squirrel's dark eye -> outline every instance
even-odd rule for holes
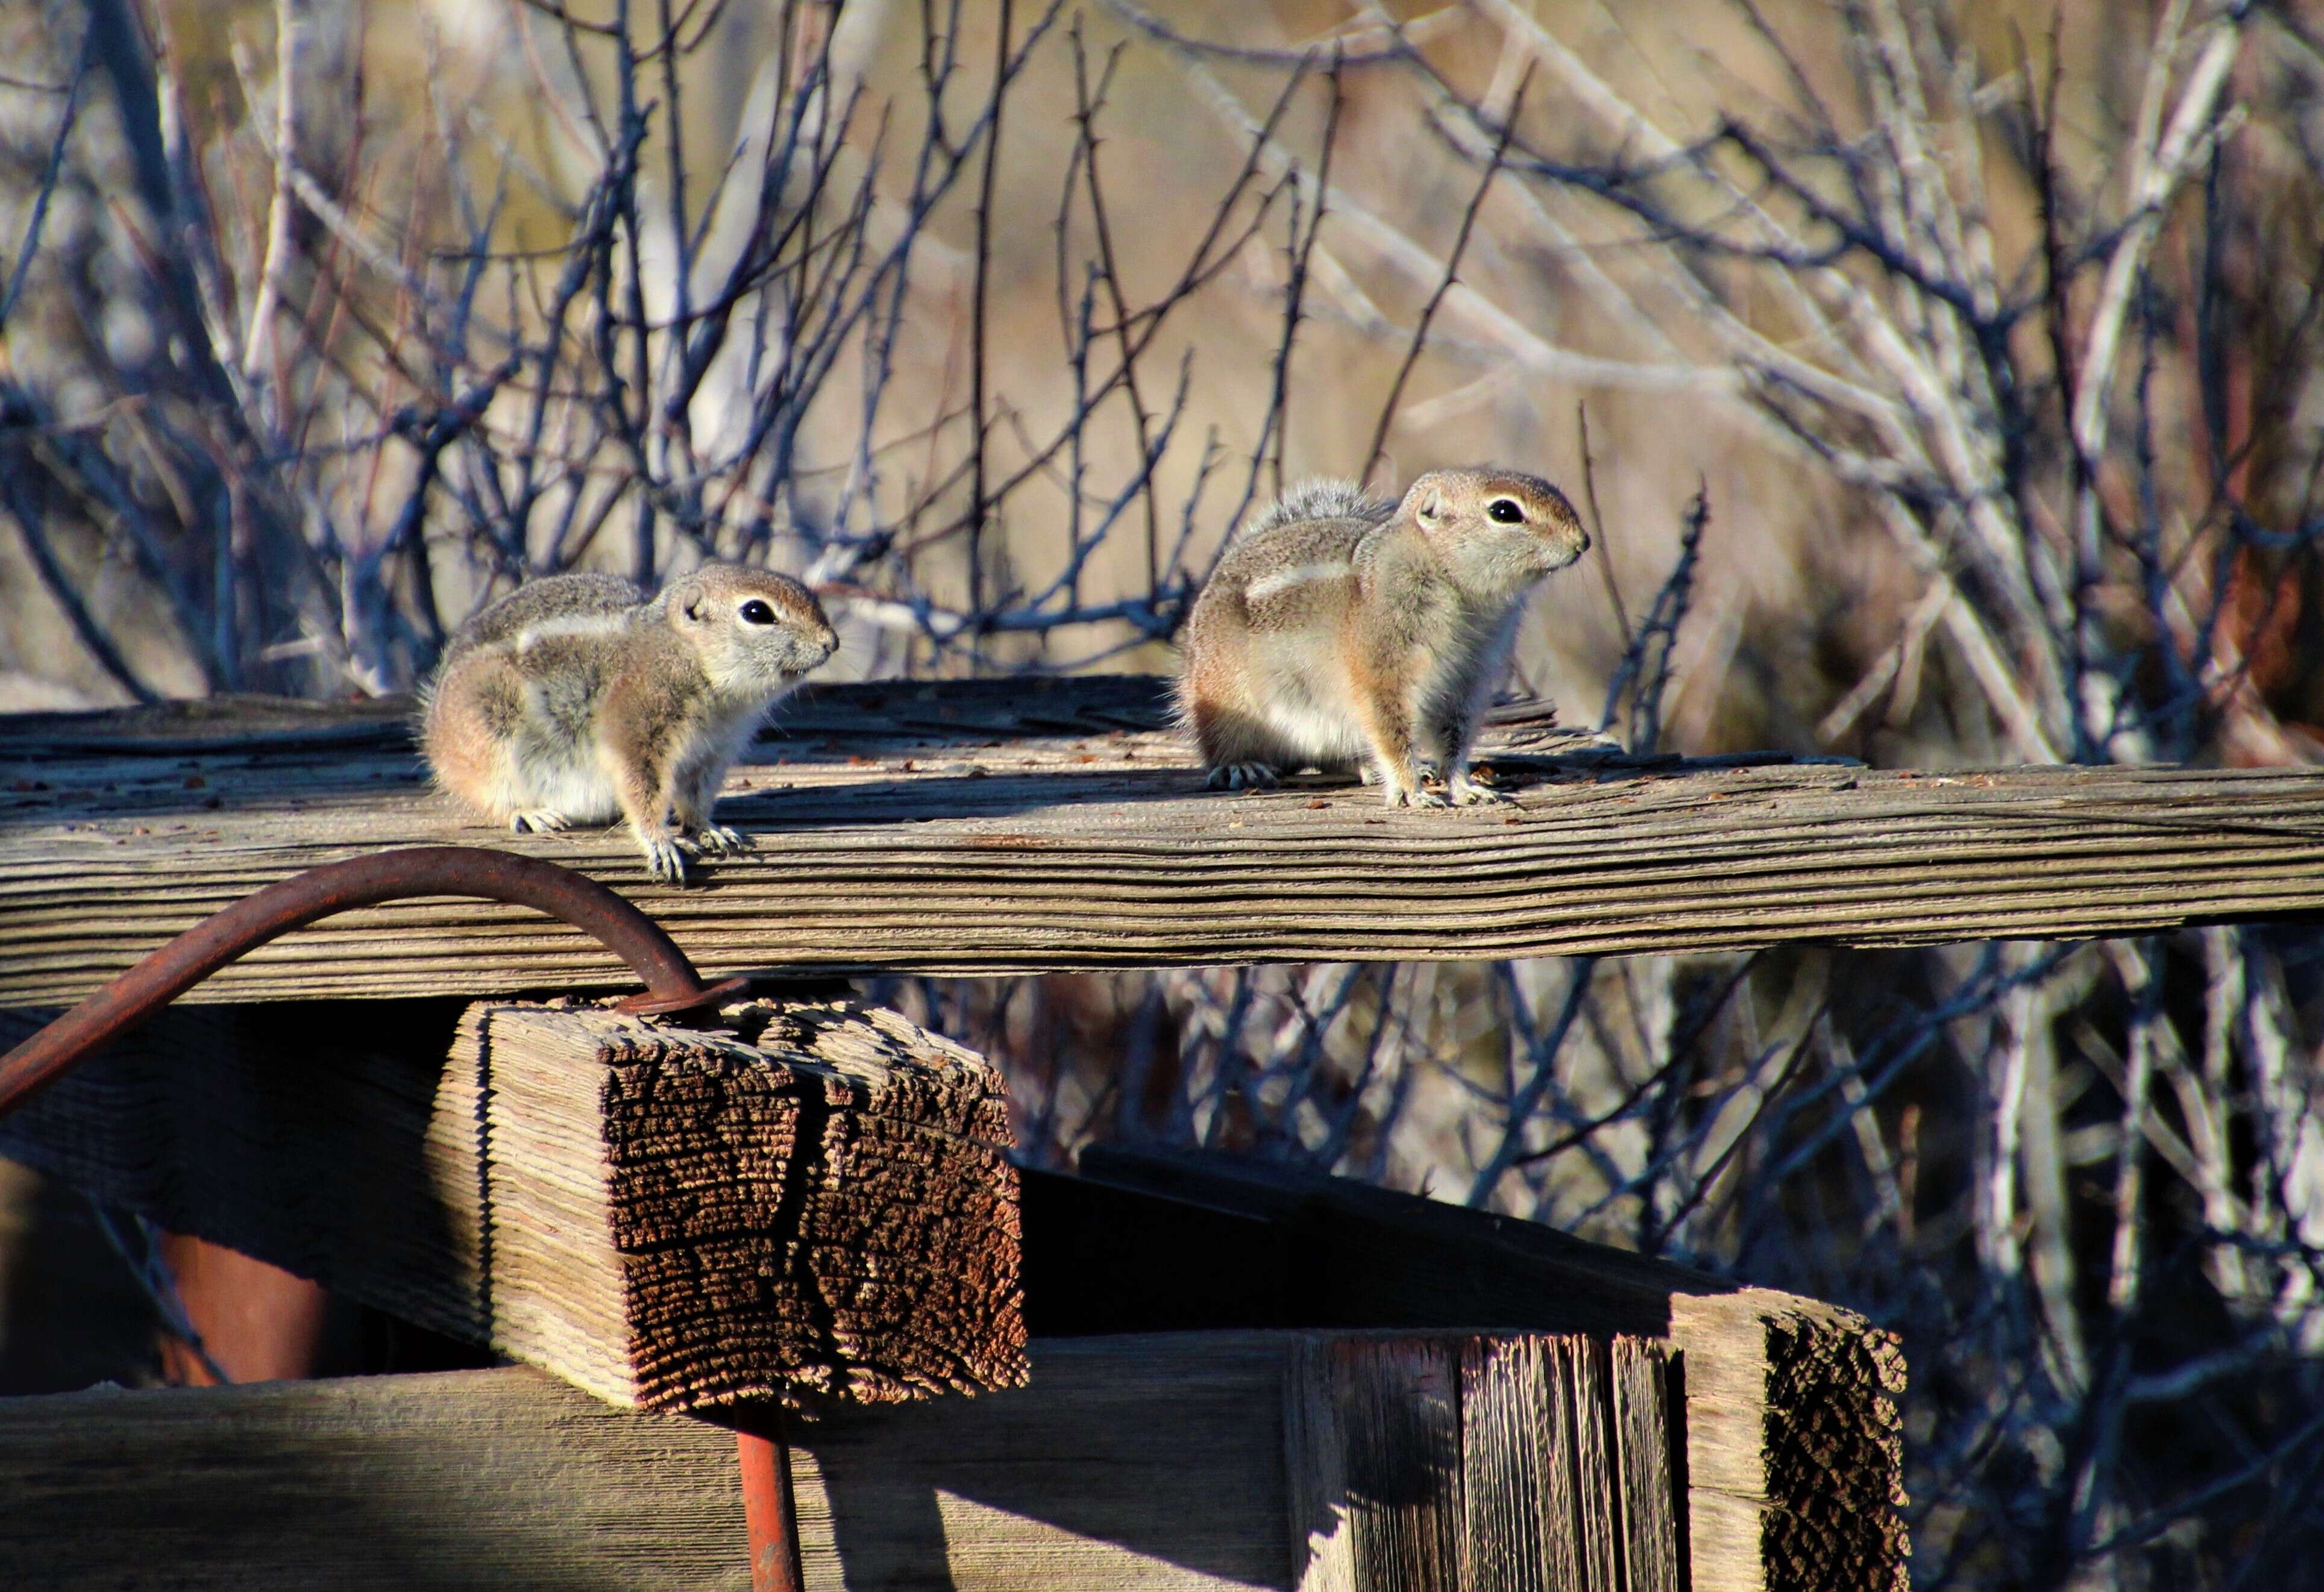
[[[1488,506],[1489,518],[1498,522],[1508,524],[1523,523],[1525,518],[1521,507],[1515,502],[1506,498],[1493,500]]]
[[[769,625],[774,622],[774,613],[769,603],[761,599],[752,599],[743,603],[739,611],[740,616],[746,622],[755,625]]]

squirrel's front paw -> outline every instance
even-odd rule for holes
[[[687,882],[686,856],[676,836],[664,835],[641,839],[641,846],[650,876],[661,882],[681,886]]]
[[[1454,777],[1448,784],[1448,794],[1452,804],[1458,805],[1514,803],[1516,798],[1511,795],[1479,782],[1464,773]]]
[[[561,831],[568,826],[569,820],[562,814],[549,810],[514,813],[511,819],[511,830],[516,833],[545,833]]]
[[[1417,787],[1405,787],[1391,784],[1386,794],[1386,805],[1390,807],[1407,806],[1417,808],[1444,808],[1449,805],[1445,797],[1436,793]]]
[[[749,836],[731,827],[714,824],[703,824],[694,831],[691,837],[693,843],[701,852],[716,856],[728,856],[752,850],[752,842]]]

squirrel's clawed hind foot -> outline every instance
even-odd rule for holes
[[[1447,794],[1452,804],[1456,805],[1497,805],[1515,804],[1516,799],[1513,795],[1480,782],[1466,771],[1454,775],[1447,783]]]
[[[1209,789],[1274,789],[1280,785],[1280,771],[1271,766],[1253,761],[1220,764],[1209,769],[1206,785]]]

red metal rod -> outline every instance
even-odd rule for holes
[[[636,1009],[680,1010],[727,993],[728,986],[706,989],[687,956],[660,927],[611,889],[555,864],[499,851],[463,846],[427,846],[389,851],[316,868],[260,890],[178,936],[0,1059],[0,1116],[205,978],[258,945],[333,914],[399,898],[436,896],[474,897],[534,907],[593,934],[635,970],[649,988]]]
[[[780,1411],[771,1411],[759,1418],[767,1434],[738,1430],[736,1437],[751,1563],[752,1592],[804,1592],[795,1502]]]

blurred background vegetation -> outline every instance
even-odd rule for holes
[[[816,584],[843,631],[842,676],[1168,668],[1176,624],[1233,524],[1286,482],[1324,473],[1395,486],[1430,465],[1492,460],[1547,474],[1585,505],[1600,550],[1537,597],[1511,690],[1634,743],[1699,753],[1767,746],[1933,768],[2014,761],[2308,763],[2323,749],[2324,7],[2282,0],[1469,0],[1463,4],[636,0],[23,1],[0,27],[0,709],[91,705],[235,690],[338,697],[408,692],[463,615],[526,576],[581,566],[655,578],[708,557],[770,563]],[[2324,1012],[2315,934],[2216,928],[2126,943],[896,983],[885,991],[1009,1068],[1029,1155],[1060,1161],[1093,1137],[1147,1136],[1288,1158],[1499,1209],[1861,1309],[1905,1338],[1915,1584],[1923,1587],[2282,1587],[2324,1556],[2324,1131],[2315,1076]]]

